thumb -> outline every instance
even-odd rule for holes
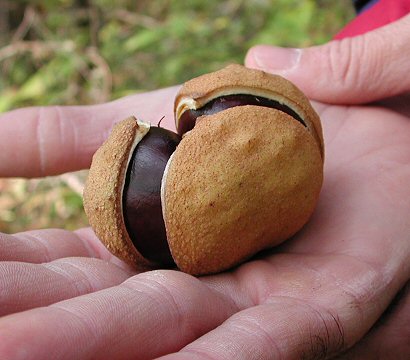
[[[332,41],[324,45],[301,49],[280,48],[271,46],[258,45],[249,50],[245,60],[246,66],[281,75],[292,81],[312,99],[335,104],[354,104],[370,102],[401,94],[410,91],[410,14],[400,20],[363,35],[338,41]]]

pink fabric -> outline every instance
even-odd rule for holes
[[[339,39],[356,36],[367,32],[397,20],[410,12],[410,0],[380,0],[380,1],[368,9],[364,11],[342,29],[334,38]]]

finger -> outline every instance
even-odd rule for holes
[[[357,344],[338,359],[342,360],[379,359],[390,359],[404,360],[410,358],[410,281],[406,285],[369,333]]]
[[[133,95],[110,103],[92,106],[44,107],[19,109],[0,115],[0,177],[20,176],[27,177],[36,177],[57,174],[89,167],[93,154],[107,137],[114,123],[132,115],[156,125],[161,118],[165,116],[161,126],[173,128],[173,99],[178,87],[173,87],[148,93]]]
[[[380,315],[400,287],[401,279],[394,283],[381,285],[389,275],[382,271],[375,270],[374,266],[353,258],[341,255],[332,257],[278,254],[262,261],[257,261],[243,265],[233,274],[223,274],[230,279],[218,280],[219,292],[234,294],[247,293],[252,295],[252,301],[256,306],[241,311],[235,314],[219,326],[166,359],[234,359],[238,358],[254,359],[271,358],[308,359],[329,358],[348,348],[364,335]],[[212,279],[206,280],[212,283]]]
[[[0,317],[9,314],[41,306],[45,306],[62,300],[93,292],[116,285],[126,280],[132,273],[120,268],[113,264],[108,262],[90,258],[66,258],[43,264],[32,264],[17,262],[0,262],[0,287],[1,291],[0,302]]]
[[[298,338],[293,330],[299,328],[318,340],[314,349],[323,350],[319,345],[324,341],[329,353],[344,348],[338,343],[342,337],[336,333],[343,328],[345,346],[351,345],[353,341],[364,334],[383,308],[395,286],[379,287],[374,291],[373,287],[380,275],[371,270],[369,266],[358,261],[345,262],[345,257],[327,259],[320,256],[310,258],[308,262],[302,261],[306,256],[277,255],[272,262],[254,262],[243,266],[236,272],[203,279],[208,286],[201,284],[199,280],[181,273],[161,271],[147,273],[136,276],[120,286],[63,302],[45,309],[38,309],[0,319],[0,354],[8,354],[32,332],[39,333],[33,341],[25,341],[23,350],[37,358],[44,356],[47,347],[61,349],[61,353],[53,353],[53,358],[85,358],[112,358],[115,352],[115,358],[150,358],[175,351],[192,341],[195,348],[195,339],[208,332],[212,335],[218,326],[233,314],[254,304],[278,304],[273,317],[282,321],[272,323],[267,314],[249,313],[250,318],[266,319],[267,323],[260,323],[264,332],[272,327],[273,335],[284,341],[283,353],[294,354],[294,346],[299,351],[314,354],[310,342]],[[272,336],[260,333],[247,338],[242,336],[229,344],[234,350],[253,345],[257,337]],[[350,269],[346,279],[337,276],[341,267]],[[294,317],[292,321],[287,320],[286,312],[288,307],[294,310]],[[216,346],[224,346],[212,340],[208,344],[211,350]],[[244,334],[254,331],[252,327],[247,331],[244,327]],[[230,326],[224,330],[233,335]],[[371,291],[363,284],[370,283]],[[341,284],[355,284],[351,287],[346,287]],[[224,338],[224,332],[215,337]],[[247,298],[242,294],[251,294],[251,298]],[[324,276],[318,276],[325,269]],[[232,325],[237,320],[234,315]],[[299,316],[306,313],[305,318]]]
[[[0,323],[0,358],[14,359],[17,353],[25,353],[27,359],[40,359],[44,358],[61,359],[150,359],[176,350],[218,325],[237,310],[235,305],[228,301],[216,292],[211,290],[197,279],[182,273],[171,271],[154,271],[135,276],[118,286],[58,303],[45,308],[39,308],[1,318]]]
[[[33,263],[42,263],[65,257],[96,257],[110,261],[113,257],[101,243],[90,229],[83,229],[73,232],[57,229],[46,229],[44,230],[37,230],[22,232],[17,234],[11,235],[0,233],[0,261],[15,261]]]
[[[269,46],[257,46],[249,50],[245,62],[247,66],[282,75],[295,83],[312,99],[335,104],[352,104],[365,103],[404,93],[410,91],[410,64],[408,60],[410,56],[410,47],[408,43],[408,35],[410,31],[410,14],[400,20],[386,26],[360,36],[345,39],[341,41],[333,41],[325,45],[302,49],[288,49]]]
[[[161,360],[202,360],[216,359],[220,360],[237,359],[257,360],[262,359],[320,359],[330,358],[333,354],[337,354],[345,345],[344,333],[337,318],[330,313],[323,313],[323,309],[313,309],[307,304],[299,302],[278,299],[275,302],[247,309],[234,315],[220,326],[187,346],[177,353],[162,357]]]

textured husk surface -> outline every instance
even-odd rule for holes
[[[299,114],[306,123],[313,136],[318,143],[322,157],[324,156],[324,150],[322,130],[320,119],[303,92],[292,83],[286,79],[278,75],[270,74],[260,70],[250,69],[238,64],[232,64],[218,71],[200,76],[186,82],[180,90],[175,99],[174,108],[177,117],[182,114],[177,114],[177,110],[181,102],[185,102],[188,99],[194,99],[199,108],[208,102],[221,94],[236,93],[248,93],[273,99],[280,101],[294,110]],[[176,118],[177,123],[180,120]]]
[[[109,137],[94,155],[83,195],[84,201],[84,208],[90,224],[98,237],[105,245],[109,251],[132,266],[142,270],[149,268],[153,265],[138,252],[132,243],[126,230],[122,210],[122,193],[127,169],[127,165],[137,134],[141,130],[134,116],[122,121],[115,125]]]
[[[260,250],[277,245],[297,232],[307,222],[313,211],[319,195],[323,176],[323,161],[319,145],[307,128],[285,113],[272,109],[254,106],[242,106],[232,108],[210,116],[201,117],[195,128],[185,135],[171,159],[167,170],[163,203],[168,240],[173,257],[178,267],[185,272],[197,275],[213,273],[225,270],[245,260]]]

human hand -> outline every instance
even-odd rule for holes
[[[107,358],[151,358],[168,354],[165,358],[191,359],[212,358],[216,359],[309,358],[329,357],[353,345],[368,331],[409,278],[410,271],[409,226],[410,130],[408,118],[390,109],[373,106],[334,106],[315,103],[323,121],[326,146],[325,182],[317,209],[309,224],[295,237],[276,250],[266,252],[230,272],[199,278],[169,270],[153,271],[129,277],[131,271],[108,254],[88,228],[75,233],[39,231],[28,241],[4,235],[1,239],[2,260],[15,261],[1,263],[0,277],[4,291],[0,300],[9,315],[0,319],[0,358]],[[23,139],[43,138],[41,151],[35,152],[36,145],[29,145],[29,150],[17,149],[26,156],[36,153],[31,162],[6,156],[0,161],[2,174],[36,176],[83,168],[89,165],[92,154],[106,136],[112,121],[135,114],[153,122],[171,112],[172,105],[163,101],[174,96],[176,89],[169,89],[137,96],[99,107],[18,110],[0,118],[0,142],[11,156],[16,149],[16,138],[8,138],[18,132]],[[72,131],[56,131],[58,118],[63,119],[57,128],[70,124]],[[61,149],[75,150],[73,159]],[[56,132],[67,135],[53,141]],[[145,96],[139,109],[139,96]],[[43,129],[49,134],[44,138]]]
[[[256,46],[248,52],[246,62],[248,66],[283,75],[293,81],[307,93],[309,97],[329,104],[351,105],[371,102],[372,107],[380,106],[379,112],[386,108],[406,116],[408,122],[410,115],[410,80],[407,75],[410,71],[408,37],[410,30],[410,15],[386,27],[355,38],[334,42],[321,46],[295,51],[266,46]],[[352,349],[343,355],[343,359],[385,358],[406,359],[410,356],[409,340],[410,336],[410,280],[367,335]],[[403,222],[409,230],[408,215],[403,214]],[[409,160],[402,165],[410,167]],[[410,239],[407,235],[407,247],[409,247]],[[394,191],[393,187],[384,191]],[[408,131],[404,126],[403,131]],[[356,108],[350,107],[351,111]]]

